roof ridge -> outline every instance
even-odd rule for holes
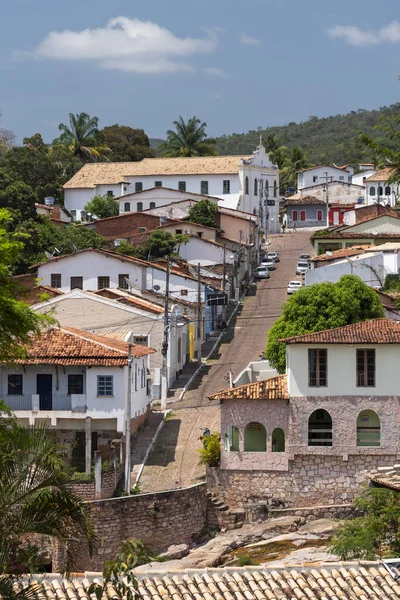
[[[89,343],[93,343],[114,351],[124,354],[125,350],[121,348],[117,348],[112,345],[107,344],[98,340],[94,340],[81,334],[87,334],[102,338],[103,337],[105,338],[105,341],[113,339],[111,338],[107,338],[98,334],[91,334],[82,330],[73,327],[61,326],[59,330],[84,340]],[[129,344],[126,342],[119,341],[116,343],[125,344]],[[128,349],[126,349],[126,354],[128,353]],[[132,346],[136,346],[133,343]]]

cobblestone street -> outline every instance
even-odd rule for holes
[[[313,253],[309,240],[310,232],[298,232],[271,236],[271,244],[268,249],[279,251],[280,262],[269,280],[258,282],[256,295],[246,297],[236,316],[232,321],[215,355],[211,357],[195,379],[181,402],[170,405],[172,411],[163,427],[151,452],[141,478],[140,487],[143,492],[164,490],[190,485],[204,478],[205,468],[199,464],[199,456],[201,428],[207,427],[214,431],[219,431],[219,405],[210,403],[208,396],[229,386],[228,373],[231,368],[234,378],[246,367],[249,362],[257,360],[265,348],[267,332],[281,313],[282,304],[287,300],[287,285],[290,280],[296,278],[295,268],[299,254],[303,252]]]

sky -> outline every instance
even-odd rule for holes
[[[374,0],[149,0],[3,0],[0,27],[0,126],[15,131],[18,141],[39,131],[47,143],[57,137],[59,122],[67,123],[69,113],[85,112],[98,117],[100,128],[115,123],[143,128],[150,137],[165,138],[165,132],[179,115],[188,118],[195,115],[207,123],[209,135],[215,136],[308,119],[310,115],[324,116],[389,105],[400,100],[400,0],[382,0],[382,11]]]

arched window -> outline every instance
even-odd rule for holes
[[[269,193],[269,183],[267,179],[265,182],[265,188],[266,196],[268,199]]]
[[[375,196],[376,194],[376,190],[374,186],[373,185],[370,189],[370,196]]]
[[[151,209],[157,208],[156,207],[156,203],[154,202],[150,202],[149,207]]]
[[[137,211],[139,212],[143,210],[143,204],[142,202],[138,202],[137,205]]]
[[[124,205],[124,212],[130,212],[130,204],[129,202],[125,202]]]
[[[332,446],[332,419],[329,413],[323,409],[318,409],[310,415],[308,423],[308,446]]]
[[[245,178],[245,194],[248,195],[249,193],[249,179],[247,175]]]
[[[284,432],[282,428],[276,428],[273,430],[272,437],[272,452],[285,452],[285,436]]]
[[[357,447],[380,447],[380,421],[378,416],[373,410],[365,410],[359,413],[357,420]]]
[[[258,194],[258,182],[256,178],[254,181],[254,195],[257,196]]]
[[[274,192],[272,193],[274,193],[274,197],[277,197],[277,183],[275,179],[274,181],[273,188]]]
[[[391,188],[390,186],[386,186],[385,189],[385,196],[391,196]]]
[[[225,434],[224,441],[224,450],[228,452],[231,451],[239,451],[239,429],[235,426],[229,426]]]
[[[381,186],[379,186],[378,190],[378,194],[379,196],[383,196],[383,187]]]
[[[267,436],[265,427],[261,423],[255,422],[251,422],[245,427],[244,434],[244,452],[266,452],[266,440]]]

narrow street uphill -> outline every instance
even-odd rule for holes
[[[212,431],[219,431],[220,412],[219,406],[208,401],[209,396],[229,386],[229,370],[232,370],[234,379],[251,361],[256,361],[265,349],[267,332],[281,313],[282,305],[287,299],[287,285],[290,280],[295,278],[295,268],[299,254],[313,252],[309,240],[310,232],[298,232],[271,236],[271,244],[267,250],[279,251],[280,260],[275,271],[271,272],[271,279],[258,282],[256,294],[246,297],[236,317],[232,319],[220,346],[195,379],[181,402],[170,404],[171,412],[163,427],[149,456],[141,478],[140,487],[143,492],[151,492],[183,487],[196,483],[204,478],[205,468],[199,464],[199,455],[201,430],[207,427]]]

